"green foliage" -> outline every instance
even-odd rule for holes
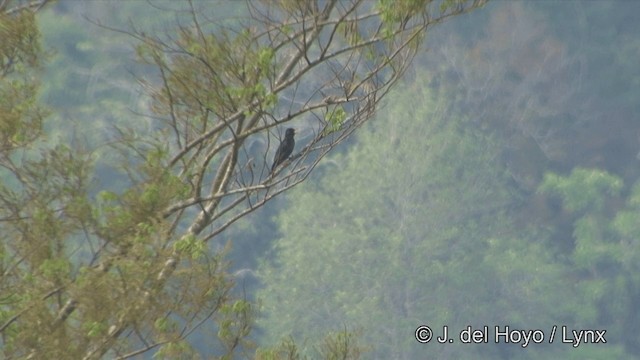
[[[640,269],[640,254],[636,249],[638,241],[640,238],[640,182],[635,183],[627,200],[627,205],[625,209],[617,212],[615,217],[612,222],[612,228],[620,236],[620,251],[619,258],[626,268],[634,274]]]
[[[599,266],[611,266],[620,256],[619,249],[606,241],[608,235],[603,233],[606,229],[605,225],[595,217],[591,216],[582,218],[575,222],[574,236],[576,240],[576,244],[573,256],[575,264],[579,269],[592,268]]]
[[[39,265],[38,271],[43,277],[53,279],[60,281],[67,278],[71,269],[71,265],[67,258],[50,258],[45,260]]]
[[[583,215],[574,222],[575,249],[572,255],[575,265],[580,269],[591,269],[613,266],[623,253],[614,240],[614,236],[608,224],[609,220],[604,213],[604,206],[607,200],[619,194],[623,186],[622,180],[604,171],[593,169],[576,168],[566,177],[550,173],[546,175],[540,186],[540,191],[558,195],[567,210]]]
[[[252,305],[245,300],[238,300],[223,305],[220,310],[221,318],[219,322],[218,337],[222,343],[226,350],[226,354],[221,358],[226,359],[232,359],[233,355],[237,348],[242,347],[250,347],[251,343],[246,339],[251,330],[255,315],[255,311]]]
[[[41,54],[40,34],[35,22],[35,13],[28,11],[20,11],[15,14],[9,14],[4,12],[0,12],[0,37],[2,40],[0,43],[0,50],[2,65],[2,74],[5,75],[28,68],[37,68],[41,61]]]
[[[85,323],[84,325],[85,329],[87,332],[87,336],[90,337],[94,338],[102,335],[106,333],[107,329],[107,326],[103,323],[92,321],[93,322]]]
[[[395,23],[403,21],[407,21],[410,17],[419,15],[426,11],[429,0],[400,0],[396,1],[392,0],[379,0],[378,7],[381,12],[381,17],[385,23]]]
[[[363,350],[358,343],[359,334],[349,332],[345,330],[339,332],[329,333],[320,345],[318,353],[319,351],[320,358],[329,360],[348,359],[358,359],[360,356]]]
[[[540,191],[556,194],[562,198],[565,205],[569,211],[582,211],[588,209],[601,210],[604,204],[605,196],[618,194],[622,188],[622,181],[618,178],[600,170],[594,169],[575,168],[569,177],[563,177],[550,173],[546,174],[544,179],[540,187]]]
[[[633,329],[638,319],[633,314],[634,303],[624,300],[635,296],[640,279],[636,274],[638,268],[636,264],[640,254],[634,244],[639,235],[638,226],[638,183],[633,187],[623,208],[610,211],[608,204],[616,203],[623,188],[622,180],[602,170],[577,168],[568,177],[547,173],[540,189],[560,196],[564,206],[576,216],[573,224],[575,245],[570,254],[574,266],[573,271],[578,271],[579,279],[575,288],[579,295],[576,315],[579,322],[585,326],[594,328],[608,326],[608,335],[621,337]],[[595,358],[624,358],[628,355],[618,343],[594,353]],[[638,343],[636,339],[632,338],[623,342],[633,346]],[[617,321],[622,317],[627,317],[625,321]]]
[[[339,130],[342,126],[347,117],[347,114],[342,106],[336,106],[326,115],[326,119],[327,125],[324,130],[324,135],[327,135]]]
[[[166,317],[161,317],[163,318],[157,319],[154,323],[154,325],[155,329],[162,333],[172,332],[177,330],[178,328],[178,324],[174,321],[171,320]]]
[[[359,343],[360,333],[344,330],[342,331],[329,333],[322,339],[312,346],[315,348],[315,357],[303,356],[295,341],[290,337],[283,339],[277,346],[270,348],[262,348],[257,350],[255,359],[260,360],[296,360],[313,358],[318,359],[329,359],[333,360],[342,359],[359,359],[363,353],[366,353],[367,349]]]
[[[444,13],[448,10],[457,8],[469,0],[445,0],[441,2],[440,6],[440,10],[443,14]]]
[[[204,243],[193,236],[187,236],[174,243],[174,249],[180,253],[185,254],[189,256],[194,260],[204,255],[206,248]]]
[[[196,351],[192,348],[188,342],[184,341],[172,341],[160,346],[159,350],[153,355],[153,359],[168,359],[166,360],[175,359],[198,359]]]
[[[577,348],[572,348],[558,353],[558,357],[569,360],[579,360],[583,359],[598,360],[619,360],[628,359],[629,355],[622,346],[605,344],[584,344]]]
[[[9,151],[23,147],[35,141],[41,133],[42,127],[42,120],[48,112],[36,103],[39,86],[36,77],[40,68],[41,58],[45,56],[41,48],[39,31],[35,23],[34,14],[28,11],[22,11],[15,15],[11,15],[0,12],[0,147],[5,151]]]
[[[273,67],[273,65],[275,54],[274,50],[269,47],[258,50],[257,55],[257,67],[261,73],[270,74]]]
[[[261,348],[256,351],[256,360],[297,360],[301,359],[301,355],[299,353],[298,347],[295,341],[290,337],[289,337],[282,340],[278,345],[271,348]]]
[[[259,107],[270,108],[276,104],[277,96],[267,91],[266,80],[272,78],[275,70],[275,51],[269,47],[259,46],[251,29],[245,29],[234,35],[224,31],[204,35],[198,32],[184,29],[180,33],[180,38],[177,44],[188,56],[168,56],[163,51],[163,43],[150,41],[140,44],[137,48],[137,54],[142,62],[157,65],[166,72],[167,87],[155,96],[154,110],[160,114],[176,113],[189,117],[199,117],[192,109],[210,110],[215,113],[232,112],[244,105],[257,101],[260,103]],[[207,109],[202,109],[202,104],[206,104]]]

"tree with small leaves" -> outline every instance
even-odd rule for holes
[[[164,36],[132,29],[109,29],[128,33],[138,44],[136,52],[140,62],[156,70],[157,78],[139,77],[140,83],[150,96],[151,129],[142,133],[137,127],[117,127],[118,136],[107,146],[123,156],[118,166],[128,178],[127,186],[116,191],[92,188],[94,152],[62,145],[49,149],[38,131],[25,131],[45,117],[29,96],[20,106],[10,105],[16,120],[2,135],[3,184],[0,193],[2,223],[0,329],[3,355],[7,357],[96,359],[105,357],[126,359],[152,351],[156,358],[196,357],[189,335],[208,324],[218,330],[213,352],[224,359],[253,350],[249,338],[255,313],[254,305],[230,295],[235,279],[226,271],[225,248],[218,240],[222,232],[275,197],[305,180],[323,157],[372,117],[379,103],[410,65],[429,27],[484,5],[485,0],[321,1],[278,1],[248,1],[246,14],[229,27],[207,17],[208,4],[184,3],[178,28]],[[288,170],[269,175],[272,129],[295,122],[305,135],[291,155]],[[30,66],[29,51],[39,54],[31,5],[2,16],[12,19],[25,16],[34,35],[15,39],[27,43],[25,55],[3,59],[7,73]],[[349,333],[327,338],[326,356],[356,357],[357,349],[344,348],[341,344],[353,344]],[[2,49],[12,49],[8,39],[1,37]],[[13,74],[3,76],[1,84],[11,84]],[[30,152],[31,145],[43,148],[40,155]],[[12,89],[27,90],[31,83],[27,82]]]

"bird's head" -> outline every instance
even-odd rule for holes
[[[285,136],[288,137],[293,137],[295,133],[295,129],[293,128],[287,128],[286,131]]]

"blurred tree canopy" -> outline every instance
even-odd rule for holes
[[[278,218],[286,237],[277,242],[277,260],[262,271],[265,288],[261,290],[266,318],[261,323],[271,336],[294,335],[298,341],[315,338],[326,330],[344,323],[362,330],[364,342],[375,348],[375,358],[414,359],[425,355],[425,348],[409,335],[424,318],[436,329],[448,324],[452,329],[504,322],[531,326],[543,324],[564,308],[549,313],[545,308],[546,319],[539,315],[546,301],[562,299],[562,284],[552,280],[560,271],[551,267],[550,254],[531,232],[515,227],[509,213],[512,205],[507,178],[495,155],[501,147],[490,136],[484,135],[469,119],[452,117],[448,96],[431,91],[421,83],[422,77],[417,75],[409,88],[399,88],[379,116],[386,119],[358,134],[358,145],[343,158],[335,158],[341,171],[295,190],[295,203]],[[437,358],[497,358],[508,354],[508,349],[488,345],[481,348],[443,345],[428,353]],[[368,185],[355,191],[353,187],[364,183]],[[543,292],[548,298],[530,295]],[[390,340],[382,344],[375,340],[383,338]],[[528,351],[534,359],[536,353]]]
[[[492,3],[463,23],[447,24],[431,33],[438,41],[418,63],[427,70],[413,72],[410,80],[389,98],[380,120],[358,135],[356,145],[322,165],[317,180],[305,184],[290,195],[288,209],[276,218],[281,235],[273,245],[273,259],[266,260],[261,268],[264,339],[275,339],[287,334],[299,341],[313,339],[324,331],[349,325],[362,331],[363,346],[370,346],[375,358],[535,359],[554,358],[626,359],[639,357],[636,309],[640,304],[637,264],[640,215],[637,208],[639,136],[637,100],[639,67],[629,66],[628,57],[640,55],[639,28],[625,3],[569,2],[557,3]],[[438,329],[447,324],[454,337],[467,326],[509,326],[513,329],[542,329],[548,337],[553,325],[606,330],[607,344],[583,344],[577,348],[564,344],[504,344],[452,345],[418,344],[411,331],[423,323]]]

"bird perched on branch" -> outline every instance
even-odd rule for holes
[[[288,128],[285,133],[285,138],[281,142],[276,152],[271,170],[272,173],[277,166],[289,158],[294,149],[295,143],[294,137],[295,131],[293,128]]]

